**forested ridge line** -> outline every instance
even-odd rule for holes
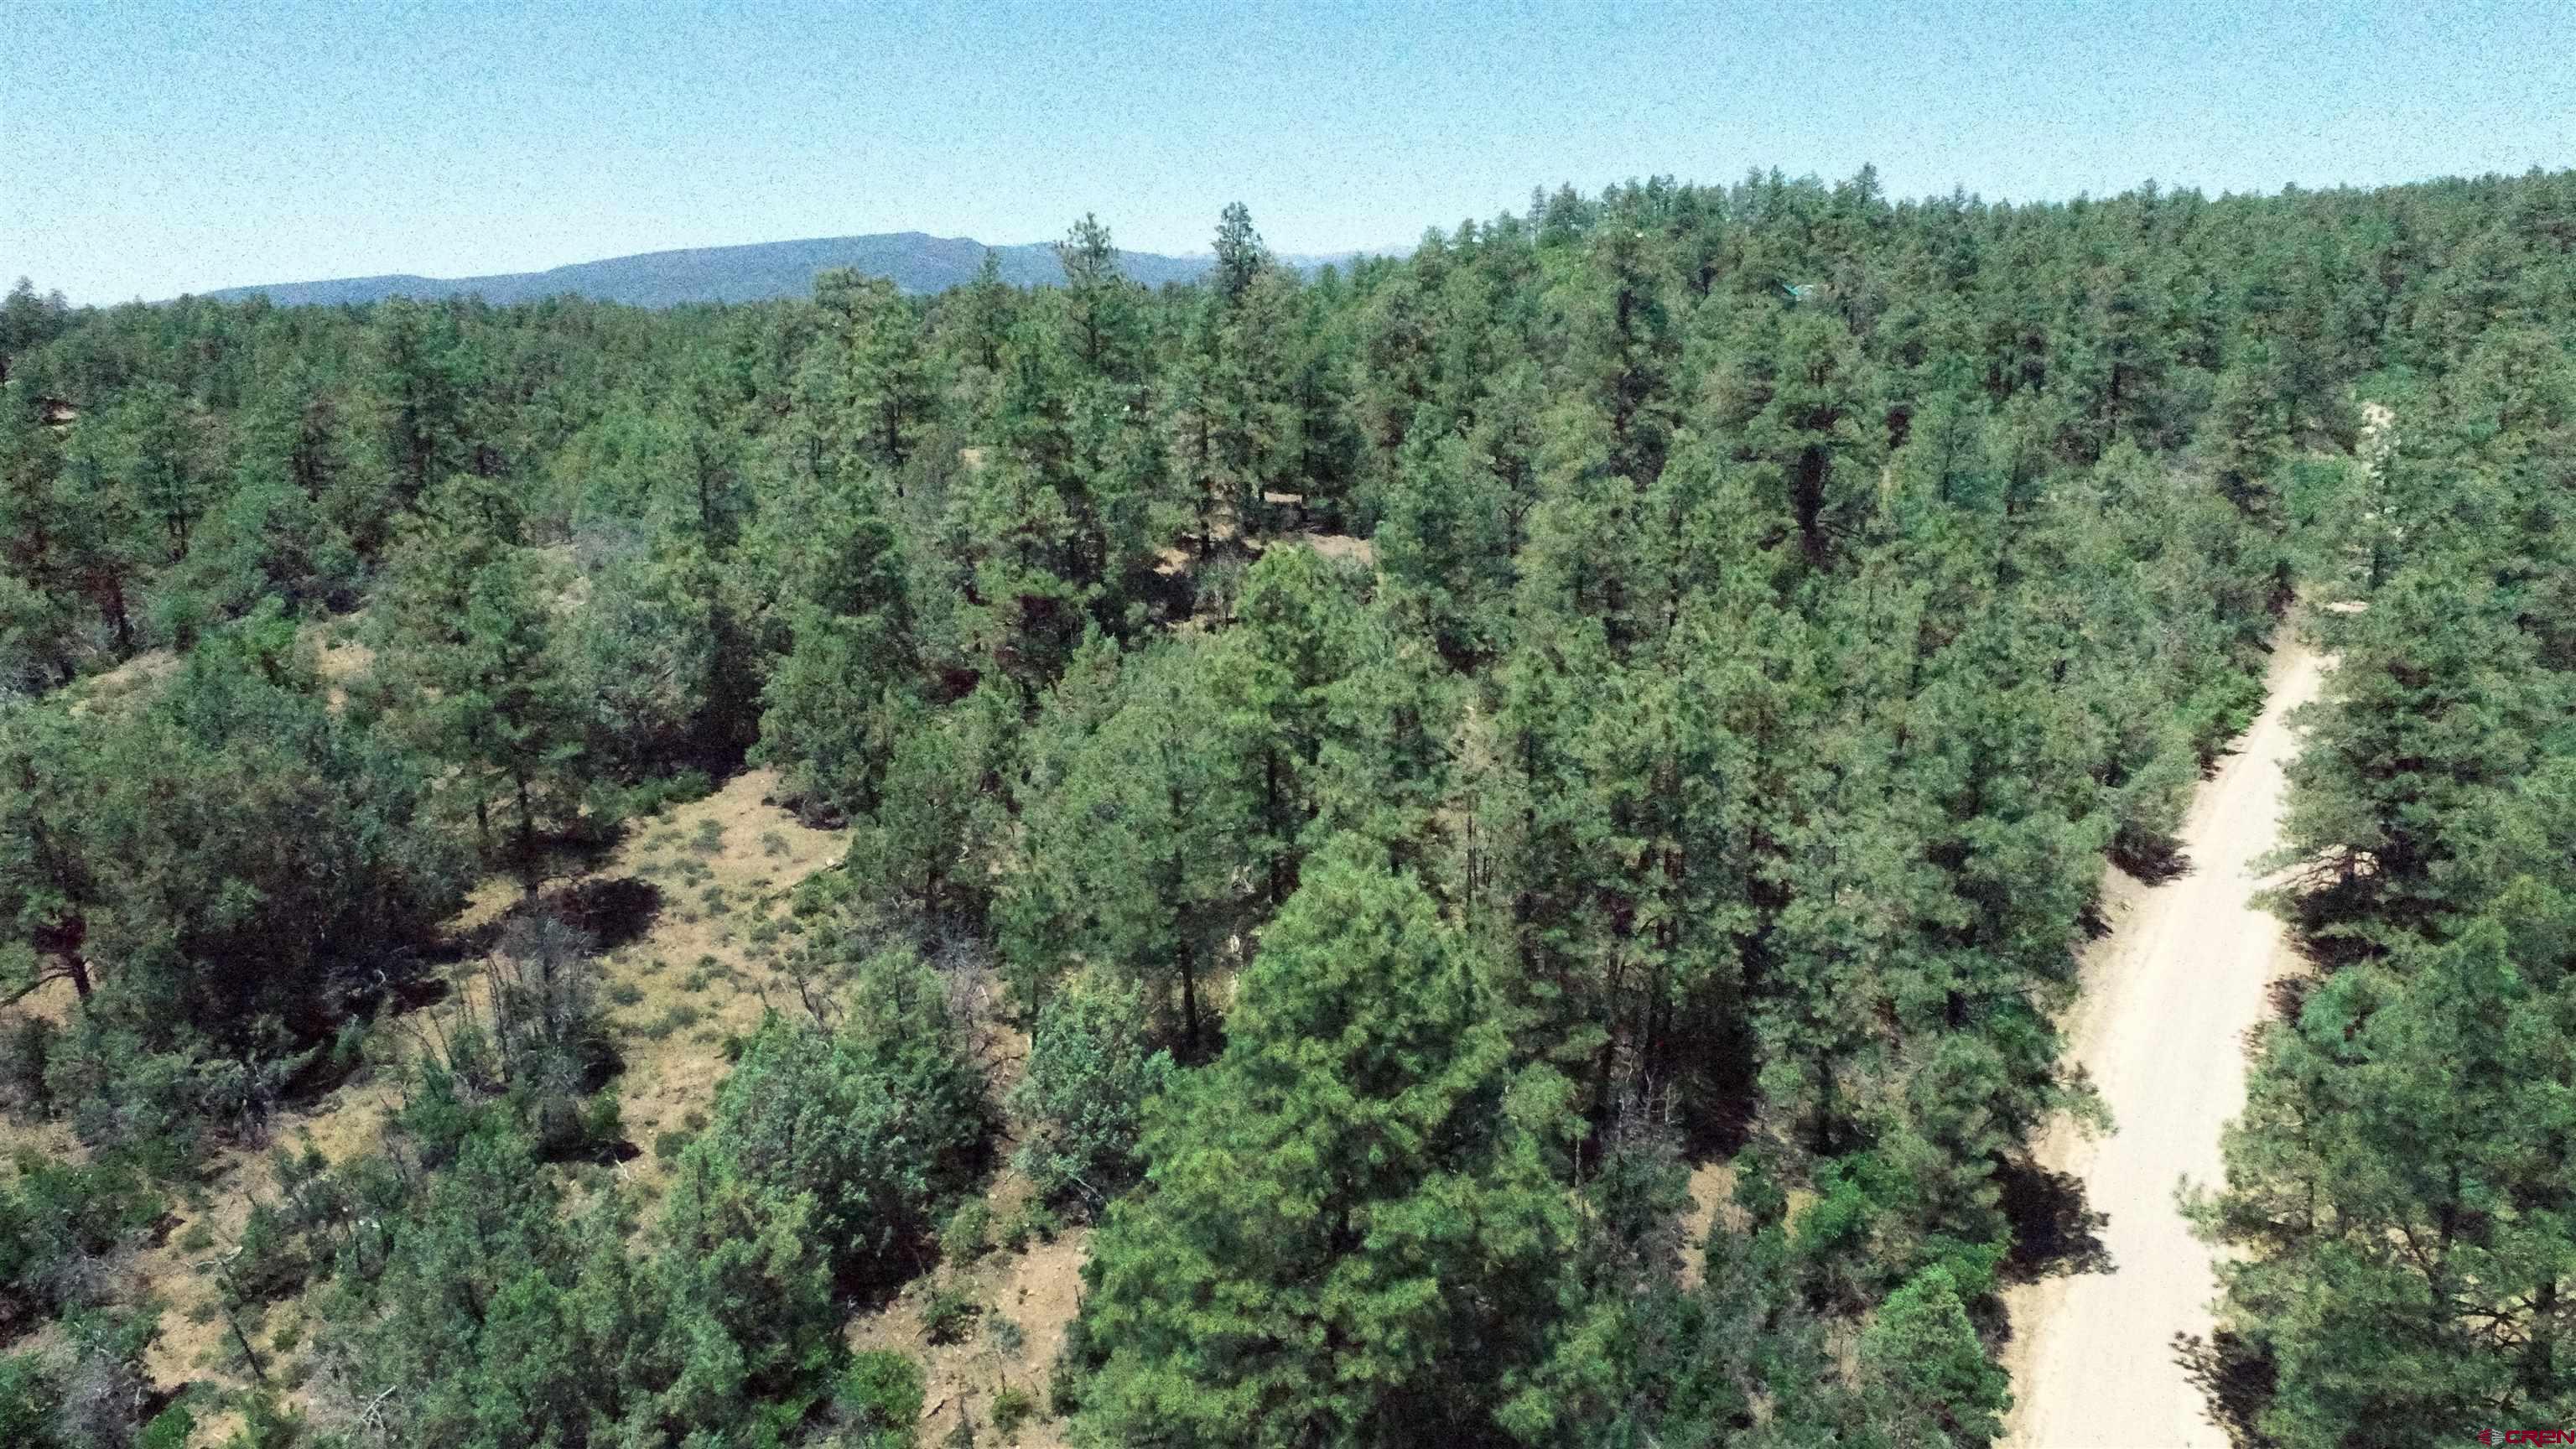
[[[973,1211],[998,1172],[1092,1232],[1080,1312],[1046,1393],[954,1428],[1096,1444],[1969,1444],[2001,1431],[2000,1284],[2050,1267],[2017,1192],[2038,1123],[2092,1103],[2057,1033],[2105,859],[2158,867],[2200,772],[2257,707],[2265,638],[2301,580],[2367,591],[2369,610],[2324,621],[2346,662],[2294,784],[2295,905],[2334,969],[2265,1046],[2211,1228],[2253,1249],[2231,1280],[2225,1378],[2248,1421],[2286,1444],[2371,1443],[2379,1425],[2565,1404],[2561,1050],[2562,837],[2572,175],[2222,199],[2152,189],[2049,207],[1889,199],[1854,180],[1626,185],[1427,235],[1414,254],[1300,276],[1230,207],[1204,283],[1142,291],[1089,217],[1064,243],[1065,286],[1023,293],[993,276],[927,300],[833,273],[804,301],[646,312],[589,303],[61,308],[23,287],[0,306],[0,898],[17,985],[0,1073],[17,1126],[79,1144],[8,1179],[0,1421],[22,1443],[177,1442],[222,1410],[241,1444],[895,1444],[923,1410],[917,1366],[846,1342],[850,1312],[980,1251]],[[593,888],[582,863],[748,762],[846,851],[798,889],[776,998],[650,1201],[621,1184],[620,1052],[599,973],[651,895]],[[292,1343],[237,1341],[183,1386],[140,1371],[157,1319],[115,1267],[215,1162],[264,1146],[277,1114],[365,1081],[395,1104],[381,1147],[283,1155],[221,1268],[227,1305],[296,1304]],[[2503,1013],[2511,1071],[2465,1083],[2424,1053],[2443,1011]],[[1006,1087],[966,1045],[985,979],[1028,1048]],[[1716,1164],[1731,1194],[1685,1254],[1688,1173]],[[2406,419],[2388,462],[2352,463],[2365,398]],[[526,898],[479,931],[455,912],[490,872]],[[372,664],[327,680],[311,642],[355,630]],[[2442,1250],[2393,1263],[2375,1248],[2414,1229]]]

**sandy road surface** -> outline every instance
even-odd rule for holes
[[[2276,846],[2286,764],[2299,746],[2283,715],[2317,694],[2322,662],[2285,626],[2272,665],[2265,708],[2214,777],[2200,786],[2182,832],[2189,874],[2148,888],[2116,873],[2105,895],[2113,930],[2086,951],[2083,1001],[2068,1026],[2070,1050],[2090,1071],[2118,1123],[2116,1133],[2090,1142],[2060,1127],[2037,1146],[2041,1164],[2082,1179],[2092,1211],[2108,1215],[2098,1234],[2111,1270],[2042,1280],[2007,1293],[2014,1336],[2006,1357],[2017,1401],[2005,1442],[2026,1449],[2079,1449],[2083,1446],[2227,1446],[2172,1350],[2177,1331],[2207,1335],[2215,1286],[2212,1251],[2193,1237],[2175,1207],[2180,1179],[2211,1185],[2220,1179],[2219,1130],[2244,1105],[2244,1035],[2265,1012],[2267,982],[2290,967],[2280,923],[2249,902],[2258,882],[2250,867]]]

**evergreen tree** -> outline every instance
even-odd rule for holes
[[[912,455],[933,400],[918,320],[890,281],[838,268],[817,274],[814,297],[824,316],[839,371],[829,384],[835,427],[846,440],[845,448],[856,457],[885,468],[900,468]]]
[[[1145,1151],[1153,1166],[1143,1196],[1113,1207],[1088,1266],[1082,1333],[1099,1366],[1082,1387],[1082,1431],[1097,1443],[1243,1444],[1481,1442],[1499,1437],[1492,1416],[1513,1364],[1525,1362],[1555,1303],[1556,1263],[1570,1226],[1551,1172],[1564,1142],[1565,1084],[1544,1070],[1513,1071],[1504,1033],[1485,1011],[1475,955],[1414,881],[1351,852],[1320,861],[1269,931],[1243,985],[1224,1056],[1150,1114]]]
[[[2576,1271],[2576,1178],[2568,1166],[2576,1122],[2565,1096],[2576,1007],[2567,946],[2575,919],[2564,895],[2525,880],[2447,947],[2411,947],[2387,964],[2347,967],[2308,999],[2296,1023],[2273,1026],[2249,1091],[2248,1115],[2227,1134],[2228,1193],[2201,1209],[2214,1233],[2253,1252],[2225,1270],[2228,1300],[2276,1364],[2280,1387],[2260,1422],[2280,1444],[2302,1446],[2439,1437],[2464,1419],[2541,1423],[2576,1410],[2576,1313],[2566,1288]]]

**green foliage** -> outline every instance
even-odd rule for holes
[[[721,640],[712,599],[715,579],[702,554],[683,550],[674,557],[630,557],[613,561],[586,579],[587,594],[562,649],[566,656],[566,691],[587,712],[586,756],[625,779],[639,778],[721,752],[736,722],[723,718]]]
[[[532,884],[539,867],[539,819],[568,820],[581,794],[582,725],[553,600],[565,584],[548,556],[526,545],[521,503],[495,479],[459,474],[428,492],[390,562],[381,650],[392,662],[389,675],[402,691],[397,720],[411,744],[457,771],[447,790],[470,808],[480,842],[489,845],[491,809],[497,799],[515,823],[514,863]]]
[[[962,1342],[973,1334],[986,1308],[963,1283],[953,1279],[943,1278],[934,1282],[922,1300],[920,1318],[925,1335],[932,1344],[952,1344]]]
[[[1031,1124],[1014,1162],[1050,1199],[1079,1201],[1096,1213],[1143,1175],[1138,1146],[1148,1102],[1171,1086],[1176,1070],[1167,1052],[1152,1049],[1141,992],[1131,986],[1079,985],[1050,999],[1037,1016],[1024,1075],[1013,1091],[1011,1107]]]
[[[1492,1414],[1494,1378],[1527,1351],[1555,1304],[1556,1264],[1569,1224],[1549,1173],[1565,1135],[1565,1083],[1542,1069],[1513,1070],[1505,1035],[1482,1007],[1481,964],[1412,878],[1339,855],[1320,863],[1274,924],[1245,982],[1225,1054],[1150,1116],[1145,1151],[1156,1167],[1146,1194],[1114,1205],[1095,1242],[1082,1321],[1099,1369],[1081,1394],[1087,1431],[1114,1443],[1151,1429],[1173,1443],[1378,1442],[1471,1433]]]
[[[1036,1400],[1028,1391],[1018,1386],[1005,1384],[995,1390],[990,1408],[991,1423],[997,1433],[1007,1436],[1013,1434],[1037,1413]]]
[[[189,1117],[231,1115],[237,1127],[262,1117],[343,994],[378,983],[385,963],[420,942],[455,899],[461,875],[455,850],[426,816],[426,784],[412,764],[330,712],[276,617],[262,614],[209,638],[181,673],[142,708],[77,719],[25,714],[0,734],[12,757],[0,800],[11,866],[0,894],[16,918],[7,956],[25,984],[64,977],[94,1006],[48,1054],[44,1072],[86,1136],[105,1144],[191,1152]],[[135,1061],[139,1051],[178,1050],[168,1064]]]
[[[101,1310],[77,1313],[63,1321],[60,1337],[41,1351],[0,1355],[0,1428],[10,1444],[36,1449],[115,1449],[140,1442],[168,1445],[174,1420],[165,1413],[146,1426],[138,1418],[153,1396],[141,1359],[158,1332],[158,1312],[148,1308],[132,1312]]]
[[[911,716],[906,709],[914,666],[911,615],[900,545],[865,486],[844,483],[815,500],[823,516],[798,521],[807,541],[793,553],[784,596],[777,610],[792,642],[768,677],[754,760],[780,765],[804,814],[819,820],[874,810],[878,802],[888,756]]]
[[[881,1292],[923,1265],[943,1221],[965,1258],[990,1112],[950,1011],[1002,975],[1033,1039],[1012,1107],[1038,1197],[998,1235],[1022,1244],[1070,1207],[1101,1219],[1091,1290],[1056,1388],[1096,1442],[1895,1443],[1984,1438],[2001,1404],[1976,1338],[2010,1234],[1995,1174],[2055,1111],[2096,1114],[2056,1035],[2103,862],[2164,873],[2192,786],[2260,701],[2266,644],[2299,581],[2338,665],[2292,782],[2288,906],[2329,970],[2297,1023],[2273,1029],[2208,1227],[2238,1246],[2227,1323],[2279,1382],[2261,1426],[2284,1444],[2425,1435],[2480,1408],[2564,1408],[2563,972],[2576,573],[2564,497],[2576,436],[2564,174],[2216,200],[2152,188],[2055,207],[1888,199],[1868,170],[1846,181],[1637,182],[1427,234],[1410,254],[1303,274],[1229,206],[1206,282],[1146,292],[1089,216],[1057,251],[1062,286],[1019,292],[1016,254],[940,298],[834,273],[807,299],[657,312],[587,303],[174,304],[72,312],[21,286],[0,312],[0,990],[36,1001],[0,1039],[0,1099],[83,1138],[95,1176],[12,1181],[84,1201],[13,1241],[12,1323],[85,1310],[147,1173],[179,1177],[364,1062],[359,1023],[408,1000],[481,850],[536,891],[567,856],[751,763],[777,771],[776,799],[849,840],[797,902],[800,1016],[720,1044],[737,1068],[713,1116],[655,1143],[674,1185],[646,1228],[588,1157],[620,1130],[588,952],[512,931],[437,1052],[403,1066],[392,1155],[286,1168],[233,1263],[244,1298],[328,1273],[315,1392],[336,1407],[386,1400],[388,1443],[756,1444],[913,1431],[839,1408],[838,1291]],[[1674,1130],[1741,1141],[1739,1207],[1686,1291]],[[739,913],[715,821],[654,845],[674,920]],[[82,1361],[8,1369],[18,1400],[129,1380],[105,1328]],[[121,1443],[134,1426],[38,1418],[18,1438]],[[684,1003],[638,1031],[715,1033]]]
[[[145,1424],[135,1439],[136,1449],[187,1449],[195,1430],[196,1419],[193,1411],[183,1403],[177,1403],[162,1411]]]
[[[2576,1019],[2567,931],[2576,921],[2566,898],[2525,882],[2448,946],[2407,948],[2384,965],[2350,966],[2308,998],[2297,1022],[2269,1035],[2244,1119],[2228,1134],[2228,1191],[2201,1211],[2220,1236],[2256,1249],[2253,1259],[2227,1270],[2229,1301],[2264,1331],[2281,1379],[2263,1426],[2284,1444],[2346,1443],[2359,1434],[2429,1435],[2466,1413],[2545,1417],[2576,1404],[2576,1316],[2560,1290],[2576,1266],[2568,1225],[2576,1188],[2562,1145],[2576,1124],[2554,1082],[2566,1080],[2568,1028]]]
[[[135,1169],[113,1162],[93,1164],[51,1161],[23,1151],[14,1164],[13,1180],[0,1185],[0,1335],[7,1335],[68,1309],[90,1308],[104,1300],[112,1286],[111,1254],[136,1245],[167,1206]]]
[[[884,1350],[873,1350],[855,1354],[841,1380],[834,1405],[850,1432],[857,1436],[857,1449],[904,1449],[914,1443],[914,1428],[921,1416],[925,1399],[921,1368],[904,1355]]]
[[[720,1092],[713,1126],[684,1155],[707,1170],[740,1177],[773,1193],[810,1195],[816,1230],[837,1276],[852,1285],[883,1285],[920,1260],[943,1213],[969,1186],[981,1162],[988,1122],[981,1078],[961,1055],[936,976],[914,960],[890,954],[863,965],[847,1020],[829,1036],[808,1022],[773,1015],[752,1039]]]
[[[1032,1238],[1052,1242],[1064,1225],[1053,1209],[1035,1198],[1025,1202],[1000,1224],[999,1237],[1002,1246],[1012,1252],[1025,1251]]]
[[[2001,1433],[2001,1414],[2012,1403],[2004,1373],[1988,1358],[1947,1271],[1936,1266],[1909,1280],[1888,1296],[1864,1330],[1858,1348],[1864,1378],[1893,1398],[1899,1420],[1918,1420],[1937,1437],[1959,1445],[1991,1444]]]
[[[555,1156],[616,1141],[614,1098],[603,1097],[586,1106],[583,1099],[599,1087],[613,1060],[599,998],[597,945],[588,935],[549,911],[517,913],[505,923],[495,950],[484,964],[483,1018],[459,1031],[451,1042],[447,1065],[470,1089],[506,1095],[542,1151]]]
[[[2572,539],[2565,511],[2549,502],[2576,451],[2576,366],[2498,313],[2493,326],[2440,338],[2424,357],[2438,383],[2378,420],[2343,480],[2347,512],[2317,524],[2306,556],[2334,569],[2333,589],[2367,611],[2323,614],[2317,624],[2341,653],[2291,775],[2280,905],[2331,970],[2259,1043],[2246,1112],[2225,1138],[2226,1184],[2194,1204],[2202,1229],[2240,1252],[2224,1271],[2226,1320],[2273,1391],[2245,1408],[2258,1433],[2289,1447],[2427,1438],[2469,1418],[2545,1422],[2576,1410],[2576,1322],[2565,1287],[2571,1275],[2568,1081],[2576,821],[2567,808],[2576,748],[2565,727],[2576,660],[2556,599]]]
[[[989,1205],[980,1199],[972,1199],[960,1205],[939,1230],[940,1256],[944,1264],[961,1267],[971,1264],[990,1251],[991,1215]]]
[[[1022,999],[1036,1005],[1054,976],[1078,960],[1136,982],[1156,1008],[1177,1013],[1183,1052],[1194,1052],[1202,1024],[1198,985],[1244,905],[1240,875],[1250,863],[1242,842],[1252,801],[1245,788],[1246,762],[1232,738],[1216,683],[1223,664],[1199,648],[1169,645],[1120,659],[1104,646],[1088,648],[1053,692],[1030,737],[1024,811],[1028,867],[1003,886],[997,910],[1001,940]]]
[[[827,1260],[814,1239],[810,1196],[782,1197],[718,1170],[694,1150],[683,1163],[651,1232],[649,1257],[629,1256],[624,1208],[612,1195],[572,1220],[521,1139],[487,1126],[468,1135],[451,1167],[434,1175],[377,1260],[351,1259],[329,1303],[330,1329],[324,1350],[353,1394],[379,1400],[387,1434],[400,1444],[522,1444],[610,1425],[619,1435],[710,1435],[709,1443],[756,1444],[800,1422],[825,1396],[842,1360]]]

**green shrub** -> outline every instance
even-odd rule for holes
[[[135,1449],[186,1449],[196,1426],[195,1414],[183,1403],[174,1403],[157,1415],[143,1427],[135,1441]]]
[[[712,793],[715,784],[705,772],[691,768],[661,779],[648,780],[622,790],[611,792],[609,798],[601,803],[600,813],[619,819],[633,819],[655,815],[676,806],[702,799]]]
[[[949,1019],[940,980],[908,955],[893,955],[863,965],[843,1028],[829,1036],[802,1017],[771,1016],[745,1046],[738,1066],[721,1088],[709,1146],[762,1186],[783,1193],[812,1192],[818,1233],[836,1252],[835,1270],[850,1284],[890,1282],[916,1267],[946,1209],[965,1195],[980,1165],[989,1121],[981,1074],[965,1056]]]
[[[940,1231],[940,1253],[947,1263],[961,1266],[977,1261],[990,1250],[989,1238],[992,1216],[989,1206],[982,1199],[972,1199],[958,1207]]]
[[[1017,1386],[1005,1384],[994,1392],[990,1411],[991,1421],[996,1432],[1006,1435],[1011,1434],[1035,1415],[1037,1407],[1034,1397],[1027,1391]]]
[[[1042,1200],[1033,1198],[1019,1205],[1002,1223],[999,1234],[1001,1246],[1014,1253],[1025,1252],[1032,1238],[1044,1242],[1052,1242],[1062,1229],[1062,1222],[1055,1212]]]
[[[223,1445],[223,1449],[297,1449],[306,1443],[306,1422],[302,1411],[290,1405],[282,1405],[270,1394],[262,1393],[240,1402],[244,1423]]]
[[[1025,1076],[1012,1094],[1012,1105],[1031,1122],[1031,1130],[1015,1161],[1051,1201],[1075,1203],[1095,1214],[1142,1175],[1138,1146],[1145,1102],[1171,1082],[1175,1069],[1169,1054],[1149,1048],[1147,1012],[1139,988],[1080,985],[1053,998],[1042,1011],[1033,1032]]]
[[[286,1296],[302,1288],[312,1266],[301,1240],[276,1207],[266,1202],[254,1202],[246,1218],[237,1249],[220,1277],[235,1304],[266,1303]]]
[[[594,1149],[608,1149],[623,1141],[625,1137],[621,1102],[616,1092],[602,1092],[591,1099],[583,1111],[581,1130],[585,1145]]]
[[[641,1034],[650,1040],[660,1041],[697,1023],[704,1015],[696,1005],[684,1002],[672,1004],[659,1019],[640,1027]]]
[[[42,1017],[27,1015],[0,1026],[0,1107],[29,1115],[41,1114],[50,1109],[51,1099],[46,1087],[46,1066],[60,1030],[55,1023]]]
[[[985,1307],[976,1302],[964,1286],[952,1280],[943,1279],[932,1284],[923,1302],[921,1317],[927,1339],[935,1345],[960,1342],[970,1336]]]
[[[105,1260],[118,1249],[137,1241],[166,1210],[166,1202],[135,1169],[115,1162],[82,1163],[48,1160],[22,1151],[15,1162],[16,1182],[0,1186],[0,1335],[29,1320],[87,1306],[106,1297],[110,1284]]]
[[[869,1449],[893,1449],[910,1445],[924,1406],[924,1383],[920,1368],[907,1356],[884,1349],[856,1353],[842,1376],[834,1404],[845,1423]]]
[[[18,1449],[55,1449],[63,1443],[54,1431],[55,1408],[60,1394],[40,1358],[32,1353],[0,1355],[0,1441]]]

